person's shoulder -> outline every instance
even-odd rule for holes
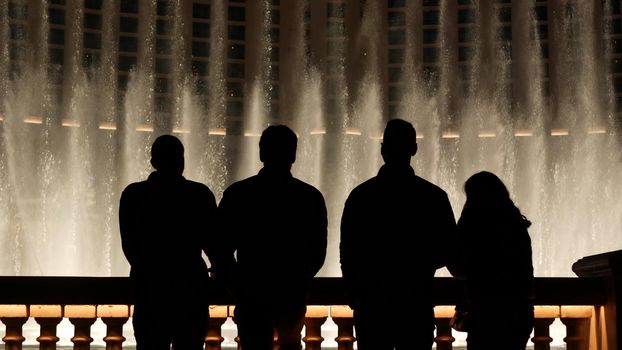
[[[147,190],[147,181],[142,181],[138,182],[130,183],[130,184],[126,186],[122,192],[122,196],[126,197],[141,193]]]
[[[414,179],[415,186],[416,186],[421,190],[428,194],[428,195],[442,197],[447,197],[447,193],[441,188],[437,185],[433,183],[418,176],[415,176],[415,181]]]
[[[214,195],[210,188],[206,185],[202,183],[186,179],[185,181],[185,185],[191,193],[195,193],[199,194],[203,196],[214,197]]]
[[[301,180],[297,178],[292,178],[293,183],[296,188],[300,191],[309,196],[320,197],[323,199],[323,195],[322,195],[321,191],[314,186]]]
[[[237,181],[228,186],[225,190],[223,196],[229,196],[238,194],[246,192],[250,190],[256,186],[257,180],[257,176],[255,175],[245,179]]]

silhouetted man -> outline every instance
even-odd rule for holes
[[[327,239],[327,214],[323,196],[317,189],[293,177],[290,170],[296,156],[297,138],[292,130],[283,125],[269,126],[263,133],[259,141],[260,159],[264,165],[257,175],[233,184],[225,192],[219,206],[219,218],[222,222],[221,236],[228,240],[227,253],[231,266],[219,268],[232,283],[237,300],[235,315],[242,350],[272,350],[274,330],[278,335],[280,350],[301,349],[301,332],[303,327],[309,283],[322,266],[325,258]],[[233,260],[235,251],[237,260]]]
[[[446,247],[455,241],[455,219],[446,193],[438,187],[415,175],[409,160],[417,153],[416,132],[411,123],[394,118],[388,122],[385,130],[381,151],[385,163],[381,168],[378,175],[355,188],[346,201],[341,224],[340,254],[342,274],[347,286],[350,305],[353,309],[359,350],[410,349],[432,349],[434,324],[432,287],[435,270],[447,264]]]
[[[131,266],[130,276],[134,284],[136,295],[133,323],[138,350],[149,350],[170,349],[171,342],[176,350],[189,349],[202,349],[208,317],[208,303],[205,295],[208,272],[201,251],[208,253],[210,229],[215,219],[216,203],[213,195],[206,185],[184,179],[182,175],[184,168],[184,147],[178,138],[165,134],[156,139],[151,148],[151,163],[156,170],[150,174],[147,180],[131,184],[123,191],[120,204],[120,228],[123,251]]]

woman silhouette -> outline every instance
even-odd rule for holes
[[[500,179],[492,173],[483,171],[471,176],[465,183],[466,202],[458,223],[458,230],[462,260],[459,276],[465,278],[467,307],[469,314],[466,329],[468,350],[497,349],[524,350],[533,326],[533,275],[531,241],[527,229],[531,224],[521,213],[511,199],[508,190]]]

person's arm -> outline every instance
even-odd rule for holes
[[[323,196],[318,192],[315,200],[314,201],[315,204],[312,213],[313,217],[311,218],[309,232],[310,243],[309,250],[310,254],[309,269],[310,278],[311,277],[315,276],[323,266],[325,260],[327,247],[327,238],[328,232],[327,227],[328,225],[327,212]]]
[[[127,187],[122,193],[119,208],[119,220],[120,230],[122,249],[126,258],[132,267],[136,265],[137,247],[136,241],[137,239],[137,234],[135,231],[135,215],[136,205],[134,196]]]
[[[358,301],[357,285],[356,256],[355,236],[358,230],[357,223],[360,218],[351,195],[346,201],[341,219],[340,236],[340,262],[343,280],[345,283],[349,306],[353,309],[357,307]]]
[[[443,267],[447,267],[449,271],[454,277],[458,277],[461,273],[460,270],[462,263],[460,256],[459,242],[458,239],[456,222],[452,208],[448,198],[446,194],[444,194],[438,206],[438,240],[440,249],[439,256],[436,267],[438,269]]]
[[[236,262],[234,254],[236,249],[235,245],[236,219],[234,216],[235,211],[232,207],[231,199],[229,193],[225,190],[222,200],[214,212],[216,220],[215,230],[210,243],[206,251],[211,264],[212,271],[216,278],[220,278],[231,287],[235,276],[235,270]]]

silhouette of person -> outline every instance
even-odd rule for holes
[[[327,241],[327,214],[323,196],[317,189],[293,177],[290,171],[296,157],[297,138],[294,132],[284,125],[273,125],[264,130],[259,141],[260,159],[264,165],[257,175],[235,183],[227,188],[219,205],[219,218],[221,222],[221,236],[226,238],[226,247],[229,266],[217,268],[231,284],[236,298],[235,318],[242,350],[272,350],[275,330],[278,336],[280,350],[301,349],[301,336],[306,308],[306,299],[310,282],[322,266],[325,258]]]
[[[492,173],[483,171],[472,176],[465,182],[466,202],[458,223],[458,241],[460,242],[462,261],[450,270],[457,277],[465,279],[466,305],[462,305],[468,312],[468,319],[466,327],[468,334],[467,342],[468,350],[496,349],[502,344],[503,349],[514,350],[524,350],[533,327],[533,275],[531,241],[527,229],[531,224],[514,204],[507,189],[501,180]],[[503,315],[503,322],[499,322],[499,315]],[[499,314],[499,306],[504,311]]]
[[[354,318],[359,350],[409,349],[431,349],[433,341],[434,322],[433,301],[433,278],[436,270],[446,265],[449,258],[448,244],[455,239],[455,219],[447,195],[442,189],[415,175],[410,163],[411,157],[417,153],[416,132],[411,123],[400,119],[394,119],[387,122],[381,147],[381,153],[385,163],[379,170],[378,175],[361,184],[351,192],[345,204],[341,224],[340,258],[342,274],[348,293],[350,306],[354,311]]]
[[[131,266],[130,276],[134,285],[136,296],[133,323],[138,350],[170,349],[171,342],[175,349],[202,349],[208,318],[208,302],[205,295],[208,271],[202,256],[202,250],[210,256],[210,225],[215,220],[216,204],[213,194],[205,185],[185,179],[182,175],[184,168],[184,148],[180,140],[170,135],[162,135],[156,139],[151,148],[151,164],[155,168],[146,181],[129,184],[122,193],[119,213],[121,238],[123,251]]]

